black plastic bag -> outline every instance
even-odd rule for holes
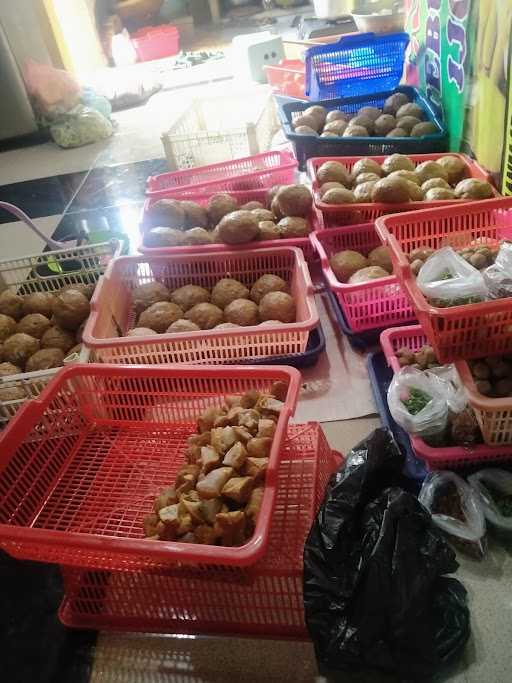
[[[399,487],[403,458],[390,433],[379,428],[352,450],[344,467],[332,477],[323,503],[307,539],[304,552],[304,600],[306,621],[320,667],[351,672],[376,670],[410,679],[430,677],[459,654],[471,633],[465,588],[457,580],[442,576],[459,568],[454,553],[416,498]]]

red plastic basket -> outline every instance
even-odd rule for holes
[[[179,52],[179,31],[175,26],[169,25],[142,28],[130,36],[133,45],[137,55],[138,61],[142,62],[156,60],[175,55]]]
[[[114,363],[218,363],[300,353],[305,352],[310,331],[318,325],[319,318],[314,299],[314,290],[307,265],[300,250],[289,248],[276,248],[239,252],[226,251],[212,254],[195,254],[193,260],[190,256],[120,257],[109,266],[91,301],[91,313],[83,333],[83,342],[93,353],[93,360]],[[288,324],[205,330],[186,333],[161,334],[144,337],[128,337],[123,335],[135,325],[135,314],[132,301],[132,290],[138,285],[159,280],[172,290],[190,283],[211,289],[219,279],[227,276],[238,279],[250,287],[258,278],[267,273],[276,274],[285,280],[296,303],[296,322]]]
[[[376,228],[383,242],[390,247],[395,272],[412,304],[421,325],[440,362],[447,363],[460,360],[512,352],[512,299],[503,299],[468,305],[440,308],[430,305],[417,286],[407,256],[416,247],[429,247],[435,249],[446,246],[452,246],[458,249],[466,247],[476,239],[481,244],[494,244],[504,238],[512,239],[512,198],[502,198],[409,213],[382,217],[377,220]]]
[[[342,163],[350,170],[361,157],[318,157],[309,159],[307,164],[308,173],[312,181],[316,207],[322,213],[325,227],[345,225],[375,221],[378,217],[388,214],[416,211],[437,207],[441,208],[456,203],[468,203],[463,200],[448,200],[428,202],[409,202],[405,204],[367,203],[356,203],[342,206],[323,203],[318,194],[319,187],[316,178],[317,169],[326,161],[338,161]],[[464,161],[467,167],[467,177],[477,178],[492,183],[492,178],[479,164],[463,154],[445,153],[432,153],[428,154],[408,155],[416,166],[425,161],[434,161],[446,155],[458,157]],[[380,164],[388,157],[385,156],[374,156],[369,157]],[[494,190],[496,198],[500,196],[497,190]]]
[[[495,463],[508,461],[512,460],[512,446],[480,444],[471,448],[455,447],[435,448],[428,445],[421,439],[411,436],[411,443],[417,455],[427,463],[430,469],[460,468],[491,462]],[[395,373],[399,371],[401,366],[396,355],[399,349],[403,347],[416,351],[429,342],[420,325],[400,327],[384,331],[381,336],[381,345],[389,365]],[[470,403],[474,409],[480,426],[482,426],[478,411],[469,396]],[[512,400],[508,399],[510,406]],[[460,374],[460,364],[458,368]],[[463,363],[467,367],[467,363]]]
[[[239,245],[227,245],[222,243],[207,245],[184,246],[160,248],[152,248],[144,246],[143,242],[145,233],[150,227],[148,219],[148,212],[150,208],[161,197],[152,197],[145,200],[140,225],[141,241],[138,251],[149,256],[154,255],[161,255],[190,254],[195,253],[206,254],[210,253],[215,254],[221,253],[228,249],[232,251],[242,251],[281,247],[296,247],[302,250],[305,259],[309,262],[314,262],[316,258],[315,251],[308,237],[273,240],[255,241]],[[240,191],[230,193],[240,205],[250,201],[259,201],[265,204],[267,191],[267,189]],[[205,206],[213,193],[191,193],[186,199]],[[322,219],[312,209],[308,217],[312,230],[316,229],[318,221]],[[168,197],[176,195],[168,193]],[[176,196],[178,200],[184,197]]]
[[[305,64],[300,60],[283,60],[277,65],[271,65],[263,67],[266,73],[268,83],[272,88],[272,93],[300,99],[307,99],[305,93]]]
[[[153,632],[206,633],[227,633],[244,635],[284,637],[306,637],[304,618],[302,580],[303,545],[317,509],[323,497],[326,484],[336,464],[322,431],[317,423],[289,426],[277,475],[277,492],[275,508],[271,523],[268,546],[265,556],[252,567],[250,580],[235,583],[230,576],[208,573],[200,577],[189,568],[184,567],[180,574],[169,572],[90,572],[79,569],[63,568],[66,594],[60,611],[60,619],[71,627]]]
[[[300,372],[283,366],[235,367],[149,366],[127,367],[89,364],[69,367],[61,371],[36,400],[26,403],[12,420],[2,437],[2,466],[0,472],[0,545],[14,557],[98,569],[129,569],[168,568],[174,564],[191,563],[243,567],[262,559],[268,545],[270,524],[275,504],[280,453],[290,415],[294,412],[299,389]],[[288,385],[287,397],[278,421],[270,455],[262,505],[254,534],[244,546],[234,548],[145,540],[142,525],[143,516],[151,512],[156,494],[175,480],[176,472],[185,460],[186,438],[196,431],[196,417],[208,407],[222,404],[227,395],[242,393],[252,388],[267,393],[275,380],[284,380]]]
[[[274,185],[293,183],[297,162],[292,152],[274,150],[252,156],[219,163],[152,176],[148,177],[146,195],[155,198],[161,198],[169,196],[177,197],[191,193],[196,194],[202,192],[232,192],[259,189],[268,189]]]
[[[357,285],[342,283],[338,280],[329,264],[330,256],[339,251],[349,249],[357,251],[365,255],[382,244],[373,224],[368,224],[317,231],[310,238],[320,258],[323,273],[330,288],[336,296],[342,308],[350,328],[356,332],[414,320],[415,316],[408,299],[401,288],[395,275]]]

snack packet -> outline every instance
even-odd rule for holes
[[[492,531],[505,538],[512,540],[512,473],[501,469],[484,469],[468,477],[468,483],[479,495],[481,504],[487,523]]]

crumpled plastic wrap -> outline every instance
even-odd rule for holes
[[[63,115],[50,125],[50,132],[53,139],[61,148],[75,148],[96,142],[110,137],[113,133],[113,127],[111,122],[97,110],[79,105],[69,112]]]

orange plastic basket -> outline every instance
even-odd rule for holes
[[[421,325],[440,362],[447,363],[462,359],[467,359],[512,352],[512,298],[502,299],[467,305],[439,308],[430,305],[417,286],[407,256],[416,247],[429,247],[435,250],[448,245],[460,250],[477,240],[480,245],[488,244],[495,245],[503,238],[512,238],[512,197],[450,206],[440,209],[432,209],[411,213],[404,213],[381,217],[376,222],[376,228],[383,242],[390,247],[395,272],[412,304]]]
[[[200,576],[190,568],[184,567],[181,572],[108,572],[63,568],[66,595],[60,610],[60,618],[67,626],[106,630],[204,634],[213,633],[283,637],[306,637],[303,603],[302,572],[304,542],[324,493],[327,482],[336,464],[320,426],[314,423],[289,426],[277,475],[277,495],[266,554],[251,568],[251,576],[245,581],[233,581],[232,576],[209,572]]]
[[[307,163],[308,173],[312,181],[316,207],[322,214],[325,228],[373,221],[383,215],[420,210],[437,207],[441,208],[456,203],[466,202],[462,200],[447,200],[427,202],[410,202],[403,204],[365,203],[356,203],[342,206],[327,204],[321,201],[318,192],[319,187],[316,178],[316,173],[319,167],[326,161],[338,161],[342,163],[350,170],[361,157],[319,157],[309,159]],[[492,177],[479,164],[464,154],[446,153],[432,153],[428,154],[408,155],[416,166],[425,161],[434,161],[446,155],[458,157],[466,163],[467,171],[466,176],[483,180],[492,183]],[[371,156],[373,160],[380,164],[388,157],[385,156]],[[496,198],[500,196],[497,190],[494,190]]]
[[[360,284],[340,283],[329,264],[330,257],[337,252],[348,249],[357,251],[365,255],[382,244],[373,223],[361,225],[327,229],[315,232],[310,237],[311,241],[320,257],[323,274],[330,288],[336,296],[342,308],[349,326],[354,332],[382,327],[408,321],[414,320],[415,316],[408,299],[402,290],[395,275],[389,277]]]
[[[93,360],[110,363],[219,363],[237,360],[302,353],[306,348],[310,331],[318,325],[319,318],[314,299],[313,285],[302,252],[295,248],[275,248],[239,252],[225,251],[219,253],[171,256],[137,257],[123,257],[115,260],[108,268],[91,301],[92,311],[83,333],[83,343],[93,351]],[[159,280],[172,289],[193,283],[211,289],[219,279],[229,276],[238,279],[249,286],[266,272],[278,275],[288,283],[297,308],[297,322],[288,324],[205,330],[186,333],[163,334],[146,337],[126,337],[124,333],[135,325],[135,316],[132,303],[132,290],[138,285]]]
[[[490,399],[483,396],[476,390],[468,364],[464,361],[457,361],[455,365],[467,392],[468,400],[476,415],[485,443],[471,448],[457,447],[435,448],[426,444],[422,439],[411,437],[411,442],[417,455],[425,460],[432,469],[447,468],[459,468],[483,463],[512,461],[512,398],[504,399]],[[381,345],[389,365],[396,374],[400,369],[400,364],[396,355],[399,349],[403,347],[416,351],[429,342],[420,325],[414,325],[386,330],[381,334]]]
[[[89,364],[64,368],[37,399],[22,406],[3,434],[0,476],[0,546],[14,557],[96,569],[138,570],[152,568],[167,568],[178,563],[196,563],[242,567],[257,562],[266,552],[277,490],[280,454],[290,415],[295,411],[301,374],[295,369],[282,366],[259,366],[210,367],[206,366],[128,367]],[[186,438],[196,431],[196,417],[208,407],[222,404],[227,395],[240,394],[252,388],[266,392],[277,379],[289,384],[285,405],[279,417],[270,455],[262,505],[254,534],[244,546],[235,548],[145,540],[142,525],[143,517],[151,512],[155,498],[162,489],[174,482],[176,473],[185,460]]]

